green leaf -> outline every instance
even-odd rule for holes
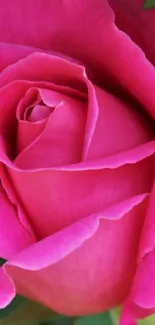
[[[110,310],[110,314],[113,321],[113,324],[115,325],[119,325],[119,322],[121,314],[121,307],[117,307],[117,308]]]
[[[63,317],[60,316],[60,318],[52,321],[51,323],[47,323],[46,325],[74,325],[74,322],[75,318],[71,318],[65,317],[61,316]]]
[[[113,322],[111,317],[109,313],[107,312],[108,313],[104,313],[90,316],[78,318],[79,319],[75,320],[74,325],[113,325]]]
[[[148,9],[153,8],[155,7],[155,0],[145,0],[144,7],[144,9]]]

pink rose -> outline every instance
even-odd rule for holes
[[[118,29],[114,22],[114,14],[106,0],[73,1],[43,0],[37,2],[14,0],[7,0],[0,3],[0,70],[0,177],[1,181],[0,194],[0,256],[8,261],[0,268],[0,307],[5,307],[15,296],[16,292],[46,305],[57,312],[68,315],[81,315],[103,311],[124,303],[121,321],[121,325],[135,324],[135,319],[144,317],[155,311],[155,283],[154,279],[155,257],[155,226],[154,203],[155,189],[153,185],[155,173],[155,133],[154,129],[155,107],[155,68],[146,57],[139,46],[137,31],[132,24],[126,25],[127,20],[122,18],[131,10],[129,1],[108,1],[116,13],[116,21],[121,29],[135,36],[134,41],[125,33]],[[142,1],[137,1],[137,7],[142,12]],[[148,59],[152,50],[149,46]],[[150,14],[144,12],[145,18]]]

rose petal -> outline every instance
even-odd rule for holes
[[[80,161],[82,157],[83,145],[85,129],[87,110],[87,103],[78,100],[50,90],[39,89],[40,96],[50,107],[55,106],[55,110],[53,112],[50,116],[48,121],[44,129],[41,134],[37,138],[35,142],[33,143],[18,155],[14,162],[17,166],[22,164],[22,168],[46,168],[66,164],[75,163]],[[23,134],[24,138],[28,136]],[[31,129],[31,122],[29,122],[30,127]]]
[[[145,220],[140,245],[137,270],[135,274],[131,290],[126,300],[123,311],[121,325],[128,325],[128,319],[127,314],[130,313],[134,320],[137,318],[143,318],[148,316],[155,311],[155,283],[154,279],[155,265],[155,243],[154,228],[155,220],[154,207],[155,203],[154,199],[155,193],[155,185],[150,198],[150,203]],[[137,307],[133,308],[133,306],[134,305]]]
[[[7,138],[10,145],[13,149],[13,156],[15,153],[15,144],[12,142],[15,142],[16,138],[15,136],[17,124],[16,117],[16,110],[19,103],[24,97],[28,90],[35,87],[44,87],[49,89],[53,89],[69,95],[74,96],[78,98],[85,98],[84,94],[76,90],[67,87],[50,84],[46,82],[33,82],[20,80],[18,81],[14,81],[0,89],[0,132],[3,137]],[[29,134],[28,132],[26,123],[20,123],[23,125],[18,127],[22,129],[19,135],[17,134],[19,143],[16,144],[17,149],[22,148],[27,145],[35,138],[34,128],[30,130],[30,125],[29,128]],[[23,140],[23,132],[25,136]],[[17,118],[19,119],[18,113]],[[24,141],[25,138],[25,143]],[[9,150],[9,145],[8,148]]]
[[[16,131],[17,125],[16,114],[16,110],[19,102],[24,96],[29,87],[34,85],[35,84],[23,81],[16,81],[11,83],[0,89],[0,117],[1,115],[0,124],[0,130],[1,136],[3,136],[8,142],[8,156],[12,158],[16,155],[16,150],[17,148],[17,153],[20,146],[18,142],[22,142],[21,137],[22,135],[23,137],[22,131],[19,135],[20,137],[20,141],[18,137],[18,140],[16,145]],[[27,134],[28,139],[32,137],[32,130],[29,129],[29,135]],[[34,131],[33,133],[33,137],[34,137]],[[18,132],[17,135],[18,136]]]
[[[16,116],[16,110],[19,102],[24,96],[26,92],[30,87],[36,86],[43,86],[43,83],[38,84],[36,83],[25,81],[13,81],[0,89],[0,132],[1,136],[10,140],[10,148],[13,141],[14,143],[15,137],[17,123]]]
[[[144,0],[138,0],[133,2],[129,0],[108,0],[113,9],[115,13],[116,19],[116,23],[119,27],[122,30],[134,40],[134,42],[138,44],[143,50],[150,61],[155,64],[155,59],[154,38],[154,30],[155,26],[154,22],[155,16],[155,10],[144,10],[143,8],[144,4]]]
[[[8,158],[6,154],[5,142],[1,139],[0,152],[0,159],[4,164],[8,166],[10,181],[18,196],[18,199],[21,200],[29,216],[31,216],[31,223],[39,237],[43,238],[73,222],[82,218],[91,213],[96,212],[110,205],[135,195],[145,192],[150,192],[154,178],[154,154],[155,147],[153,142],[130,151],[122,155],[114,155],[115,159],[109,156],[104,166],[104,159],[102,164],[94,163],[94,166],[87,164],[83,169],[74,166],[74,168],[68,167],[53,169],[42,169],[25,171],[17,168]],[[45,214],[47,218],[42,228],[42,217]],[[43,192],[46,197],[46,210],[44,200],[41,200]],[[76,199],[71,200],[71,196]]]
[[[141,262],[142,260],[145,256],[146,255],[154,249],[155,245],[155,235],[154,237],[155,229],[155,218],[154,214],[155,202],[155,182],[150,197],[150,199],[149,206],[145,220],[145,225],[143,230],[142,235],[139,252],[138,258],[138,262]]]
[[[34,106],[30,113],[28,117],[28,121],[31,122],[36,123],[34,122],[39,122],[47,118],[51,113],[52,109],[50,109],[50,107],[45,106],[41,104],[38,104]]]
[[[124,304],[124,305],[120,321],[120,325],[137,325],[137,323],[135,318],[131,310],[133,306],[127,303],[128,304]]]
[[[10,202],[1,185],[0,190],[0,230],[1,234],[0,239],[0,256],[5,259],[9,259],[10,258],[21,250],[27,247],[35,242],[33,237],[30,234],[23,226],[20,221],[20,219],[18,215],[20,212],[20,210]]]
[[[116,78],[119,83],[141,102],[149,113],[155,118],[155,99],[154,95],[155,81],[155,69],[148,61],[139,47],[133,43],[127,35],[117,29],[114,23],[114,16],[108,4],[107,0],[91,0],[83,5],[83,2],[76,1],[59,2],[55,0],[52,1],[48,0],[45,5],[44,1],[40,1],[37,7],[29,0],[23,3],[19,0],[15,0],[13,8],[9,0],[0,6],[1,16],[0,28],[1,32],[0,40],[20,44],[25,44],[61,52],[78,59],[92,68],[94,72],[94,76],[97,80],[105,84],[109,81],[104,76],[110,75]],[[16,16],[16,20],[11,18]],[[18,30],[22,30],[21,34]],[[22,28],[23,24],[25,28]]]
[[[82,91],[84,96],[88,93],[88,109],[86,125],[85,136],[82,155],[84,159],[85,159],[94,131],[98,115],[98,107],[95,96],[95,92],[93,87],[91,83],[87,78],[85,71],[85,69],[81,66],[56,56],[45,54],[35,53],[31,55],[15,64],[11,65],[1,73],[0,80],[0,86],[4,86],[8,83],[17,79],[32,80],[48,82],[61,85],[70,87],[78,91]]]
[[[33,172],[29,171],[24,171],[12,169],[12,168],[8,170],[13,185],[16,189],[18,196],[30,217],[31,222],[40,239],[80,219],[87,215],[98,211],[119,201],[144,192],[150,192],[154,178],[154,156],[151,156],[136,163],[127,164],[114,169],[104,168],[100,170],[76,170],[72,171],[51,169],[37,170]],[[46,200],[46,207],[45,205],[42,193],[44,193]],[[44,228],[42,225],[43,215],[44,217]]]
[[[28,45],[28,43],[35,43],[37,48],[42,44],[42,48],[46,43],[46,48],[50,48],[51,45],[49,32],[54,28],[56,30],[57,26],[62,23],[58,19],[57,21],[57,17],[53,15],[52,10],[53,5],[51,5],[51,1],[47,1],[46,4],[41,0],[37,6],[29,0],[25,3],[21,3],[19,0],[15,0],[13,7],[11,1],[7,0],[6,3],[1,4],[0,9],[2,15],[0,22],[0,29],[3,27],[0,34],[0,40],[4,42],[8,42],[16,44],[23,44]],[[53,10],[55,9],[57,12],[57,16],[60,9],[60,2],[56,3],[55,1]],[[49,13],[51,12],[51,19]],[[53,20],[54,16],[56,18]],[[5,26],[8,25],[8,28]]]
[[[46,119],[43,120],[39,123],[29,123],[29,121],[25,120],[24,117],[26,113],[25,113],[30,107],[32,103],[36,106],[40,101],[39,95],[37,89],[31,87],[31,88],[26,91],[24,96],[19,102],[17,107],[16,114],[18,120],[17,124],[16,137],[16,155],[17,155],[38,136],[39,136],[41,132],[42,132],[46,125],[47,121]]]
[[[128,325],[132,324],[135,325],[137,324],[136,319],[148,317],[150,315],[155,312],[155,284],[154,280],[155,262],[155,249],[152,250],[144,259],[138,266],[137,269],[131,289],[130,293],[124,304],[122,313],[120,325]],[[129,320],[129,314],[132,321],[133,322],[129,321]]]
[[[15,282],[18,292],[43,303],[55,310],[61,313],[71,315],[78,315],[93,312],[97,312],[115,305],[122,301],[128,290],[135,268],[136,251],[138,247],[139,237],[145,214],[145,210],[147,206],[147,195],[143,194],[120,203],[119,204],[97,214],[90,216],[43,240],[23,251],[5,265],[5,269]],[[132,237],[135,232],[136,236]]]
[[[32,53],[37,52],[42,52],[42,50],[38,48],[38,49],[32,47],[20,45],[9,44],[0,42],[0,71],[4,69],[11,64],[15,63],[16,62],[21,59],[26,57]]]
[[[87,156],[87,160],[98,158],[102,158],[111,155],[113,155],[119,152],[138,146],[138,145],[149,141],[155,138],[154,124],[148,119],[139,111],[137,107],[133,107],[98,87],[95,87],[96,98],[98,103],[99,110],[99,114],[96,125],[95,130]]]
[[[99,125],[96,126],[96,123],[98,115],[98,103],[96,103],[96,99],[94,95],[94,91],[91,84],[87,79],[82,72],[81,67],[61,59],[52,56],[40,54],[36,54],[31,56],[30,56],[24,60],[20,60],[20,65],[18,64],[10,66],[9,69],[6,69],[3,74],[1,80],[4,81],[6,77],[8,81],[13,78],[19,74],[18,78],[27,78],[27,70],[30,66],[37,78],[38,69],[36,71],[36,61],[41,66],[42,64],[42,69],[40,69],[41,75],[45,77],[44,73],[47,66],[46,67],[47,60],[53,70],[58,64],[59,68],[61,63],[62,66],[62,78],[64,78],[64,72],[67,66],[71,69],[76,81],[80,78],[86,83],[88,88],[89,94],[89,104],[87,120],[85,137],[83,153],[83,158],[86,158],[87,153],[94,133],[95,125],[99,135],[103,128],[103,127]],[[137,143],[143,141],[147,141],[143,138],[145,138],[145,132],[143,134],[143,127],[145,130],[144,122],[141,118],[142,128],[139,124],[139,128],[136,128],[136,132],[138,135]],[[98,141],[98,134],[95,134],[96,141],[93,146],[100,155],[100,151],[104,151],[102,150],[103,145],[99,151],[96,143],[106,143],[102,141]],[[107,104],[100,101],[99,91],[96,87],[96,91],[98,95],[99,106],[105,105]],[[56,78],[60,78],[59,71],[55,72],[55,76],[54,81],[58,82]],[[146,133],[146,139],[150,140],[149,139],[153,136],[148,133],[148,138]],[[105,93],[104,97],[105,103],[107,100],[108,94]],[[108,143],[108,141],[106,141],[108,149],[111,147]],[[149,130],[153,128],[149,123]],[[130,130],[129,134],[133,134],[133,130]],[[104,150],[106,154],[107,149],[105,145]],[[121,142],[117,140],[116,136],[116,144]],[[98,118],[101,122],[104,118]],[[78,75],[74,76],[75,72],[76,71]],[[125,119],[129,121],[129,116]],[[109,137],[105,134],[106,139]],[[34,57],[36,58],[35,63],[34,62]],[[128,131],[124,133],[128,135]],[[135,134],[133,137],[135,142]],[[121,136],[121,140],[125,138]],[[27,161],[32,162],[28,158]],[[111,128],[106,128],[108,131]],[[52,82],[53,80],[53,74],[52,76]],[[135,117],[133,121],[136,121]],[[121,123],[122,126],[125,123]],[[111,133],[109,139],[109,141],[111,137]],[[25,157],[23,161],[26,161]],[[120,103],[119,108],[120,108],[121,104]],[[133,123],[130,124],[133,126]],[[69,77],[68,80],[69,83]],[[117,99],[116,102],[117,105]],[[133,143],[136,144],[136,142]]]
[[[37,88],[31,87],[25,92],[25,94],[24,95],[19,102],[16,111],[16,117],[18,120],[19,121],[27,121],[27,117],[29,114],[29,110],[33,108],[33,107],[41,102],[41,98]]]
[[[15,286],[13,282],[8,276],[5,272],[3,268],[1,266],[0,269],[0,289],[1,287],[0,296],[0,308],[5,308],[12,300],[15,296],[16,292]]]
[[[155,141],[151,141],[151,142],[146,143],[137,147],[127,150],[121,152],[115,155],[104,157],[106,158],[100,159],[96,159],[94,160],[81,162],[77,164],[70,165],[57,167],[57,170],[74,171],[95,170],[100,170],[104,168],[113,169],[122,166],[122,165],[138,163],[136,162],[141,161],[147,157],[149,157],[154,154],[155,150]]]
[[[1,89],[0,90],[0,117],[1,115],[0,122],[0,131],[1,135],[8,137],[12,136],[13,133],[16,127],[16,109],[18,102],[20,99],[24,94],[27,88],[28,87],[26,83],[19,82],[15,82],[13,83],[8,85]]]
[[[64,86],[68,86],[81,91],[86,92],[87,90],[84,77],[85,77],[85,71],[83,67],[75,63],[73,63],[63,58],[52,55],[37,52],[32,54],[21,60],[16,63],[9,66],[1,72],[0,79],[0,87],[4,86],[13,81],[18,80],[23,80],[45,82],[51,82],[55,84]]]
[[[3,189],[5,189],[5,193],[6,193],[11,205],[11,203],[13,207],[15,207],[19,220],[19,222],[23,227],[26,231],[26,232],[30,234],[31,238],[36,241],[36,237],[29,222],[28,218],[19,201],[17,197],[16,192],[9,178],[9,176],[5,167],[2,163],[0,166],[0,178],[2,185]]]

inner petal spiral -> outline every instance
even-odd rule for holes
[[[26,120],[30,121],[31,122],[37,122],[46,118],[47,118],[54,109],[54,108],[49,107],[44,105],[41,103],[34,106],[34,107],[29,109],[27,112]]]
[[[36,88],[35,87],[29,89],[19,103],[17,109],[16,114],[18,122],[16,144],[17,148],[16,153],[17,153],[16,162],[20,160],[29,161],[40,162],[44,168],[45,158],[46,155],[46,165],[50,163],[50,166],[55,166],[61,164],[67,164],[79,162],[82,156],[85,127],[87,115],[87,102],[81,98],[75,98],[68,94],[68,95],[61,92],[50,90],[52,89]],[[27,157],[24,158],[25,153]]]

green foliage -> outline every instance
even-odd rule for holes
[[[109,313],[104,313],[102,314],[94,315],[85,317],[77,318],[79,319],[75,320],[74,325],[113,325],[112,318],[111,318]]]
[[[74,325],[74,319],[76,318],[61,317],[57,319],[56,319],[51,322],[44,324],[41,325]]]
[[[144,5],[144,9],[148,9],[153,8],[155,7],[155,0],[145,0]]]

